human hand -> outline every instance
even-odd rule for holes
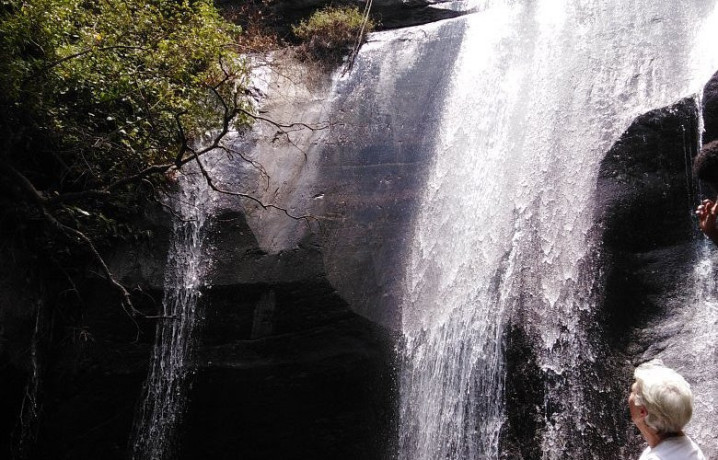
[[[718,228],[716,228],[716,222],[718,218],[718,202],[715,202],[709,199],[705,199],[696,209],[696,214],[699,220],[699,227],[702,232],[718,245]]]

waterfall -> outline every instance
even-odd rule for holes
[[[143,398],[136,417],[131,448],[132,458],[136,460],[158,460],[172,458],[176,440],[176,431],[182,419],[190,370],[188,366],[192,356],[197,313],[196,309],[207,263],[203,260],[204,229],[208,208],[209,188],[204,178],[197,173],[179,177],[179,191],[169,199],[174,218],[172,243],[168,252],[164,283],[165,287],[162,309],[162,317],[157,323],[156,336]]]
[[[593,255],[599,248],[592,218],[597,169],[603,156],[636,116],[697,91],[715,69],[716,60],[694,54],[705,47],[707,29],[699,27],[705,17],[714,17],[715,1],[656,1],[540,0],[493,2],[485,9],[457,20],[465,22],[463,40],[450,79],[434,145],[434,160],[416,220],[407,265],[402,325],[404,340],[402,353],[399,458],[408,460],[499,458],[501,429],[505,422],[504,383],[519,376],[507,375],[503,352],[507,324],[518,321],[535,343],[538,364],[545,376],[544,431],[539,434],[544,458],[592,458],[580,435],[592,424],[585,414],[600,414],[601,408],[592,406],[585,383],[594,364],[595,352],[587,324],[591,321],[599,292]]]

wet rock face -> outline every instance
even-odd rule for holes
[[[701,303],[696,268],[711,248],[698,230],[692,211],[701,199],[701,188],[691,174],[692,159],[698,152],[698,106],[692,98],[670,107],[656,110],[637,118],[608,153],[602,163],[598,183],[599,202],[597,216],[603,236],[604,297],[599,314],[599,335],[603,354],[606,358],[606,372],[600,378],[607,383],[614,398],[624,397],[631,380],[634,366],[649,359],[660,358],[668,365],[680,371],[692,384],[697,397],[693,428],[689,425],[687,432],[703,441],[716,437],[706,433],[702,425],[710,424],[710,411],[700,407],[700,397],[709,398],[716,387],[713,365],[705,365],[705,355],[693,350],[702,349],[701,341],[710,342],[711,338],[700,333],[701,327],[694,322],[711,321],[699,307]],[[715,122],[718,117],[716,77],[706,85],[703,110],[706,122],[705,140],[718,137]],[[626,456],[637,455],[644,442],[630,423],[617,419],[614,426],[619,427],[615,440]]]
[[[124,459],[128,435],[141,385],[146,375],[146,365],[151,345],[145,334],[135,343],[137,330],[128,315],[121,308],[103,280],[88,280],[77,287],[83,294],[84,308],[80,309],[65,302],[64,296],[47,295],[42,302],[29,305],[25,317],[25,336],[22,329],[7,330],[22,344],[20,360],[6,360],[6,355],[2,355],[3,377],[0,381],[7,406],[3,406],[3,424],[0,454],[3,458],[34,459],[52,458],[61,459]],[[22,409],[34,402],[36,419]],[[141,328],[151,333],[153,323],[148,321]],[[37,327],[40,333],[33,335],[33,327]],[[37,321],[37,307],[42,314]],[[33,364],[33,354],[37,360],[37,365]]]
[[[212,254],[225,259],[212,266],[212,286],[204,290],[200,306],[199,337],[187,410],[176,458],[291,458],[296,457],[381,459],[391,450],[395,434],[394,334],[352,312],[324,276],[320,251],[310,243],[277,252],[262,250],[242,215],[221,211],[210,221]],[[42,416],[30,458],[85,459],[95,458],[126,459],[131,427],[148,368],[156,320],[138,320],[138,330],[101,279],[82,286],[87,307],[82,313],[82,330],[53,344],[44,337],[41,388]],[[8,435],[16,424],[24,388],[32,371],[26,356],[19,356],[11,379],[3,379],[2,387],[11,397],[5,399]],[[14,338],[21,343],[4,342],[2,352],[20,353],[31,342],[33,317],[31,308],[21,319],[27,333]],[[141,301],[135,305],[143,311],[157,314],[163,292],[150,288],[146,279]],[[137,251],[128,251],[119,260],[118,269],[143,265]],[[56,335],[76,327],[75,323],[55,318]],[[6,317],[13,312],[3,308],[3,324],[6,329],[14,325]],[[10,453],[10,439],[2,439],[3,452]],[[137,279],[137,273],[126,272],[125,279]]]
[[[268,81],[266,88],[257,90],[268,94],[263,105],[267,117],[287,125],[299,122],[316,129],[294,129],[287,133],[267,124],[258,124],[253,134],[237,141],[236,149],[245,152],[246,157],[263,166],[266,176],[248,164],[219,169],[218,173],[225,184],[261,184],[244,190],[266,203],[277,204],[295,216],[313,216],[307,220],[293,220],[277,210],[257,207],[255,203],[222,200],[221,206],[228,215],[244,213],[247,226],[263,253],[240,255],[241,248],[217,244],[215,283],[220,284],[249,276],[286,278],[291,270],[280,273],[272,260],[301,261],[293,270],[298,275],[323,274],[354,312],[390,329],[401,328],[401,305],[404,286],[404,258],[411,244],[413,219],[423,192],[426,172],[432,161],[434,141],[430,135],[441,120],[444,88],[436,82],[445,79],[458,50],[463,26],[460,21],[448,21],[431,27],[374,33],[351,71],[344,79],[339,72],[334,81],[318,78],[279,54],[267,67],[261,81]]]
[[[180,458],[240,458],[257,459],[280,458],[336,458],[381,459],[390,451],[394,436],[394,383],[390,361],[394,343],[391,335],[378,331],[376,325],[350,312],[347,306],[326,281],[317,280],[285,285],[238,286],[213,289],[207,309],[183,438]]]
[[[320,250],[310,242],[274,252],[259,247],[257,239],[242,214],[222,208],[210,219],[207,260],[212,260],[208,283],[199,306],[199,335],[185,422],[181,428],[176,458],[289,458],[293,457],[381,459],[388,452],[395,436],[393,357],[395,337],[390,332],[352,312],[325,277]],[[45,413],[37,449],[41,456],[53,451],[55,458],[125,458],[135,409],[140,398],[154,335],[154,320],[140,321],[140,343],[132,343],[135,332],[132,321],[118,308],[103,309],[102,305],[113,305],[102,282],[92,287],[84,324],[93,336],[86,341],[57,349],[45,383]],[[138,306],[144,311],[157,313],[163,293],[144,289],[154,300]],[[139,266],[125,261],[138,258],[136,251],[127,251],[118,268]],[[134,279],[138,274],[127,272],[125,279]]]
[[[500,449],[502,459],[527,460],[541,458],[541,440],[538,434],[543,426],[544,422],[545,379],[536,361],[536,357],[531,346],[531,341],[519,324],[515,324],[510,327],[507,333],[506,352],[506,386],[505,390],[507,413],[507,421],[500,435],[501,442]]]
[[[718,138],[718,74],[717,72],[705,86],[703,96],[703,111],[705,131],[703,139],[704,143],[707,143]]]
[[[384,326],[397,330],[401,328],[401,307],[404,293],[406,256],[411,249],[414,219],[423,196],[427,173],[433,161],[434,140],[431,134],[440,123],[446,89],[436,83],[444,80],[456,57],[464,25],[459,21],[447,21],[425,29],[420,28],[376,34],[366,46],[368,50],[352,69],[352,78],[340,82],[332,107],[335,124],[325,142],[319,147],[314,188],[325,196],[316,208],[318,213],[331,217],[325,221],[324,258],[329,279],[356,312]]]
[[[407,50],[397,50],[398,56],[370,58],[356,64],[353,78],[346,80],[330,99],[327,82],[315,81],[312,88],[303,87],[292,66],[279,69],[280,80],[268,86],[279,93],[265,101],[266,116],[284,123],[301,122],[311,126],[329,125],[323,129],[281,133],[273,126],[258,126],[257,136],[239,139],[235,147],[264,167],[262,172],[248,164],[216,168],[217,179],[225,184],[263,184],[255,189],[244,189],[264,202],[277,204],[294,216],[311,215],[313,219],[297,220],[275,209],[263,209],[250,202],[221,197],[210,229],[210,285],[203,299],[206,303],[194,385],[191,393],[182,452],[190,459],[208,451],[218,458],[232,458],[238,453],[247,458],[338,458],[377,459],[393,457],[396,434],[395,333],[389,331],[399,326],[403,253],[431,148],[421,134],[438,120],[440,95],[434,77],[448,67],[457,48],[453,42],[437,39],[425,45],[427,54],[406,64]],[[422,78],[401,80],[391,91],[358,82],[381,80],[382,75],[405,71],[404,64],[423,70]],[[388,34],[376,40],[395,40],[413,45],[416,31],[396,36]],[[280,103],[290,96],[294,104]]]
[[[631,423],[622,405],[632,380],[633,367],[642,360],[642,353],[652,344],[639,334],[653,319],[668,316],[670,299],[676,298],[695,258],[695,251],[691,249],[691,241],[697,236],[690,214],[695,198],[690,171],[692,159],[697,149],[697,107],[694,100],[689,99],[667,108],[655,110],[637,118],[608,153],[602,162],[598,182],[599,205],[597,218],[603,234],[604,298],[599,315],[601,348],[606,359],[606,374],[599,377],[608,387],[606,406],[616,411],[614,425],[619,430],[614,435],[614,442],[627,456],[638,455],[644,442]]]
[[[220,198],[221,205],[209,223],[208,242],[211,265],[200,311],[201,321],[193,381],[178,453],[178,458],[333,458],[382,459],[391,451],[395,436],[394,334],[355,313],[328,280],[323,260],[323,249],[317,236],[307,231],[307,223],[282,217],[253,228],[249,223],[240,202]],[[282,233],[295,225],[298,231],[284,238]]]
[[[608,334],[617,341],[625,341],[631,329],[646,322],[647,317],[660,313],[661,301],[686,280],[680,278],[694,257],[684,246],[696,236],[695,222],[689,217],[696,200],[695,194],[696,186],[690,173],[693,158],[697,152],[697,107],[694,100],[688,99],[668,108],[655,110],[637,118],[620,139],[607,154],[601,165],[598,182],[599,213],[597,217],[602,229],[604,252],[606,258],[606,297],[603,305]]]

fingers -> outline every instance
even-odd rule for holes
[[[717,232],[716,223],[718,219],[718,200],[715,202],[709,199],[704,199],[700,205],[696,209],[695,213],[698,218],[698,225],[701,231],[712,238],[711,235]]]
[[[699,217],[703,218],[704,216],[711,215],[713,216],[718,215],[718,201],[714,202],[709,199],[704,199],[701,204],[697,207],[695,212]]]

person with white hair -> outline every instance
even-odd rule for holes
[[[648,445],[638,460],[706,460],[699,446],[682,431],[691,418],[693,409],[693,396],[690,386],[683,377],[674,370],[667,367],[659,359],[638,365],[634,372],[634,381],[628,401],[631,418]]]

